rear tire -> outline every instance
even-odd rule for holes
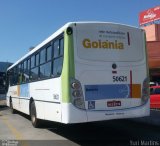
[[[36,110],[35,103],[34,100],[31,104],[30,111],[31,120],[33,127],[37,128],[40,127],[40,121],[41,120],[37,119],[37,115]]]
[[[13,107],[12,99],[10,99],[10,110],[13,115],[14,113],[15,115],[16,111]]]

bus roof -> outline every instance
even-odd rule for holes
[[[8,70],[15,66],[29,56],[35,52],[50,41],[56,37],[60,34],[68,27],[75,24],[99,24],[97,23],[102,24],[104,23],[109,24],[113,24],[122,25],[134,28],[138,28],[137,29],[139,28],[133,26],[117,23],[109,22],[93,21],[85,21],[83,22],[69,22],[67,23],[59,29],[46,39],[35,47],[35,48],[30,51],[20,59],[17,61],[6,70]]]

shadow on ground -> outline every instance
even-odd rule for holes
[[[47,129],[51,132],[55,133],[79,145],[86,146],[91,146],[89,145],[97,146],[106,145],[113,146],[111,145],[122,146],[120,145],[125,146],[131,145],[131,142],[135,142],[140,140],[150,141],[154,141],[158,140],[159,142],[160,132],[160,126],[151,125],[146,123],[142,123],[137,121],[127,120],[111,120],[109,121],[102,122],[98,122],[79,124],[69,124],[69,125],[57,123],[56,122],[42,121],[43,123],[40,129]],[[19,112],[16,112],[20,115],[24,117],[29,120],[30,120],[30,116],[24,114]]]

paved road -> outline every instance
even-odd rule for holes
[[[28,116],[19,113],[12,115],[7,107],[1,105],[0,110],[0,145],[7,146],[11,145],[30,146],[34,145],[41,146],[51,146],[49,145],[55,146],[75,146],[82,145],[86,146],[91,145],[100,146],[109,145],[113,145],[117,146],[118,145],[123,146],[128,145],[132,146],[147,145],[147,146],[152,145],[160,145],[160,126],[155,126],[141,122],[126,120],[115,120],[104,122],[92,123],[73,125],[68,125],[60,124],[52,122],[47,122],[40,128],[33,128],[30,121]],[[7,143],[9,145],[4,145]]]

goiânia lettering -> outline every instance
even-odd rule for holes
[[[112,41],[112,42],[107,40],[105,41],[97,40],[96,42],[95,40],[93,41],[87,38],[83,40],[82,45],[83,43],[84,48],[95,48],[110,49],[117,49],[121,50],[124,49],[124,44],[121,42],[116,41],[118,40]]]

